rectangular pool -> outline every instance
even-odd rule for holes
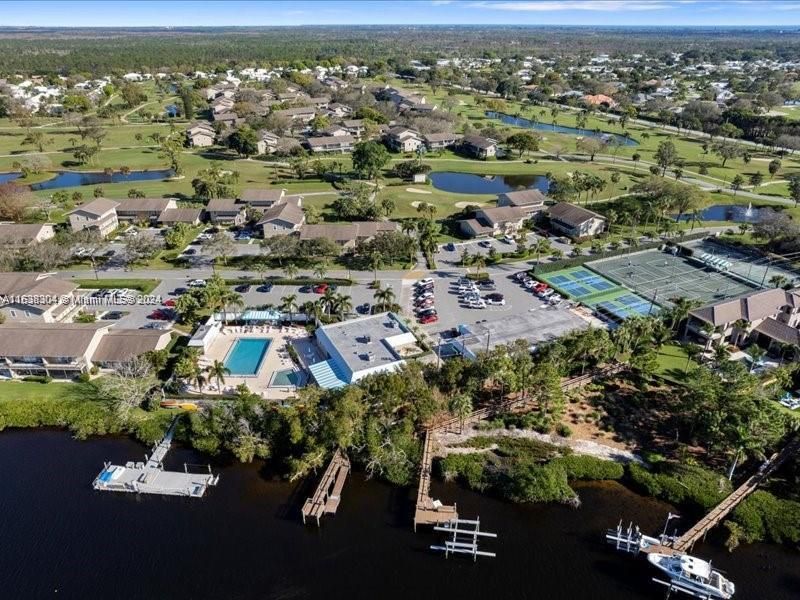
[[[237,338],[227,355],[224,362],[225,366],[229,369],[231,375],[248,376],[252,376],[257,374],[266,355],[271,342],[270,338]]]

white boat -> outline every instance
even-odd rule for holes
[[[704,599],[718,599],[729,600],[735,594],[735,585],[724,577],[717,571],[712,569],[710,562],[685,554],[665,554],[655,552],[647,554],[647,558],[650,563],[667,574],[670,582],[655,581],[668,585],[673,589]]]

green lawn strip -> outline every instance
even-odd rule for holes
[[[125,288],[137,290],[144,294],[149,294],[160,284],[161,280],[157,279],[121,278],[115,278],[113,279],[72,279],[71,281],[78,284],[79,288],[84,289],[121,289]]]
[[[681,383],[684,374],[690,372],[699,367],[698,363],[693,360],[687,360],[688,356],[684,348],[677,344],[664,344],[657,352],[657,367],[656,374],[670,381],[674,382]]]

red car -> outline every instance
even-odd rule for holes
[[[539,293],[545,290],[549,287],[547,284],[543,283],[539,283],[532,288],[533,293]]]
[[[176,304],[174,299],[166,299],[162,304],[167,307],[175,307]]]
[[[438,321],[438,315],[433,314],[429,314],[424,316],[419,319],[420,324],[429,324],[434,323]]]
[[[169,320],[170,317],[164,312],[160,310],[155,310],[150,314],[148,318],[155,320]]]
[[[327,291],[328,287],[328,284],[324,283],[316,285],[313,288],[313,292],[316,294],[323,294]]]

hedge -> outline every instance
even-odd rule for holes
[[[84,289],[134,289],[144,294],[149,294],[160,284],[161,280],[157,279],[146,279],[121,278],[117,279],[102,279],[98,280],[92,279],[73,279],[72,281],[77,284],[79,288]]]
[[[269,283],[273,285],[291,285],[300,286],[326,284],[330,285],[347,286],[353,285],[352,279],[340,278],[294,278],[268,277],[263,279],[251,279],[241,278],[225,279],[225,284],[229,286],[242,285],[261,285],[264,283]]]

